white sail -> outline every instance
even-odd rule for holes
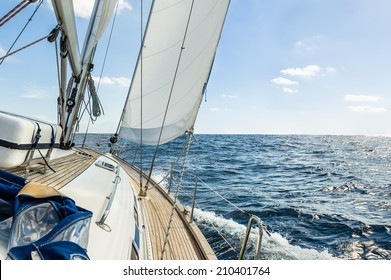
[[[82,55],[83,53],[83,64],[89,63],[89,57],[103,34],[110,20],[118,0],[105,0],[101,1],[98,1],[93,8],[97,10],[92,12],[95,16],[90,22],[89,29],[87,33],[87,37],[84,45]]]
[[[125,107],[120,132],[121,137],[134,142],[145,144],[152,145],[165,143],[181,135],[193,127],[214,58],[230,0],[156,0],[153,5],[147,27],[142,49],[140,53]]]

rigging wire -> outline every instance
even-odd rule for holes
[[[143,195],[143,188],[142,184],[143,172],[143,123],[143,50],[144,46],[143,33],[143,0],[140,0],[141,9],[140,24],[140,40],[141,44],[140,53],[140,98],[141,96],[140,103],[140,194]],[[146,188],[148,187],[148,181],[147,179]]]
[[[119,2],[117,2],[112,23],[109,37],[102,66],[99,78],[98,86],[95,88],[94,82],[90,73],[87,82],[89,87],[88,87],[90,95],[87,104],[84,99],[85,108],[81,115],[81,119],[87,109],[89,116],[90,116],[85,133],[82,146],[84,147],[89,128],[91,122],[93,123],[102,113],[104,114],[103,107],[98,96],[98,94],[104,69],[106,64],[107,57],[110,45],[114,27],[118,10]],[[92,98],[92,109],[90,104]],[[90,109],[88,111],[88,105],[90,105]]]
[[[161,258],[159,259],[163,260],[164,255],[168,241],[171,229],[171,226],[173,222],[174,212],[176,208],[179,195],[182,186],[182,182],[183,176],[185,169],[187,157],[190,146],[190,144],[192,137],[190,132],[187,137],[186,144],[186,152],[182,163],[182,167],[178,182],[178,184],[175,196],[174,195],[174,200],[172,205],[170,217],[166,232],[165,239],[162,249],[161,254]]]
[[[185,48],[185,43],[188,31],[194,5],[194,0],[193,0],[190,8],[188,17],[184,34],[181,47],[181,50],[179,54],[173,80],[171,86],[169,96],[167,102],[166,107],[161,126],[158,139],[155,150],[152,160],[148,177],[146,184],[146,188],[148,188],[148,182],[149,184],[151,178],[154,165],[158,150],[160,144],[161,138],[165,123],[171,99],[176,81],[177,76],[183,52]],[[190,132],[192,136],[192,134],[194,133]],[[142,125],[142,120],[141,123]]]
[[[12,49],[19,39],[24,32],[27,27],[32,20],[38,10],[41,6],[43,2],[43,0],[40,0],[40,1],[30,17],[25,25],[22,29],[17,37],[14,41],[13,43],[4,56],[0,58],[0,64],[1,66],[5,59],[5,58],[17,52],[10,53]],[[48,36],[39,40],[37,40],[38,42],[47,38],[50,36],[50,35]],[[21,49],[23,49],[29,46],[29,45],[25,47]],[[38,43],[37,42],[33,42],[36,43]]]
[[[96,91],[99,92],[100,85],[103,74],[103,72],[105,67],[108,54],[108,53],[111,43],[112,36],[116,20],[118,10],[119,2],[117,2],[112,23],[111,28],[107,45],[104,58],[103,63],[101,70],[98,84],[97,89]]]
[[[173,172],[184,152],[186,147],[186,141],[183,146],[179,155],[176,160],[171,166],[170,170],[167,173],[158,183],[159,185]]]
[[[233,251],[238,255],[240,250],[235,249],[234,244],[233,246],[229,240],[228,242],[228,240],[220,230],[212,223],[209,224],[213,227],[213,228],[219,235],[230,248]],[[199,209],[203,209],[202,208],[198,203],[196,200],[195,203],[199,208]],[[192,199],[192,197],[187,195],[188,198]]]
[[[203,185],[209,189],[219,197],[233,207],[242,213],[248,215],[248,216],[252,216],[252,214],[244,210],[230,201],[225,197],[219,193],[205,182],[201,179],[198,176],[198,181],[202,183],[202,185]],[[291,252],[290,252],[283,246],[272,236],[270,232],[266,227],[266,226],[262,221],[262,228],[266,233],[269,236],[270,240],[274,242],[274,245],[278,247],[293,259],[297,260],[299,259],[296,255]],[[228,240],[224,235],[213,223],[209,223],[209,224],[222,238],[232,250],[236,253],[238,253],[238,252],[234,247]],[[203,207],[199,205],[199,204],[196,200],[195,203],[198,207],[200,209],[204,208]],[[192,199],[192,197],[184,192],[184,195],[190,199]],[[195,176],[195,175],[189,172],[186,172],[189,174]]]

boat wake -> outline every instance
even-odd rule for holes
[[[196,222],[205,235],[217,255],[218,259],[235,259],[240,251],[246,229],[246,226],[238,223],[231,219],[227,219],[211,211],[204,211],[196,208],[194,212]],[[324,260],[337,259],[326,250],[319,252],[313,249],[308,249],[297,246],[291,245],[287,239],[277,233],[271,233],[271,235],[265,234],[263,236],[260,259],[273,260]],[[250,234],[249,240],[244,258],[252,259],[254,255],[258,234],[254,227]]]

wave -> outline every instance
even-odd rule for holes
[[[206,235],[213,249],[217,248],[220,253],[223,246],[221,243],[226,241],[230,243],[227,248],[221,256],[228,256],[227,251],[234,251],[231,255],[231,257],[240,251],[246,228],[247,227],[231,219],[227,219],[211,211],[204,211],[199,209],[195,209],[194,214],[198,225],[206,231],[205,235]],[[326,250],[319,252],[314,249],[301,248],[300,246],[291,245],[287,239],[277,233],[271,233],[270,236],[264,233],[263,236],[260,259],[264,259],[285,260],[289,259],[306,260],[321,260],[338,259],[334,257]],[[248,248],[246,254],[247,258],[252,258],[254,254],[258,235],[257,230],[253,228],[250,234]],[[223,240],[217,241],[216,235],[224,235]],[[215,228],[220,232],[216,233]]]

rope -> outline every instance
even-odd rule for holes
[[[25,49],[41,41],[46,39],[52,35],[50,34],[48,35],[43,37],[29,44],[14,51],[5,55],[2,57],[0,57],[0,60],[3,60],[8,57]]]
[[[176,208],[178,198],[182,185],[182,180],[185,168],[186,162],[187,157],[190,146],[191,137],[191,133],[188,133],[188,136],[186,142],[186,151],[185,156],[183,160],[181,172],[179,178],[178,185],[174,199],[174,202],[172,206],[169,223],[168,224],[165,237],[165,240],[162,248],[161,257],[160,259],[163,260],[164,255],[168,241],[169,235],[170,235],[171,225],[172,225],[174,212]]]
[[[8,50],[5,57],[0,58],[0,64],[1,66],[4,61],[4,60],[8,55],[25,30],[30,22],[32,21],[32,19],[35,15],[38,10],[42,4],[43,2],[43,0],[40,0],[40,1],[36,8],[33,12],[29,19],[25,25],[22,29],[21,31],[11,46]]]
[[[97,88],[97,93],[99,90],[101,81],[103,74],[104,68],[106,64],[107,57],[111,42],[113,31],[116,20],[119,3],[120,2],[117,2],[116,9],[114,13],[113,21],[112,24],[111,28],[107,45],[104,58],[103,63],[100,74],[99,81]]]
[[[31,4],[31,2],[26,0],[23,0],[18,4],[5,15],[0,19],[0,27],[2,26],[16,15],[30,4]]]
[[[87,81],[89,96],[88,102],[86,102],[83,98],[84,108],[81,112],[80,116],[78,119],[78,123],[83,118],[85,111],[87,111],[90,117],[86,132],[87,134],[90,121],[94,122],[102,113],[104,114],[103,106],[102,105],[100,101],[95,87],[93,78],[92,77],[90,71],[87,75]],[[91,99],[92,101],[92,106],[91,103]]]
[[[89,91],[91,95],[92,101],[92,114],[95,118],[95,121],[97,117],[101,116],[103,109],[103,108],[99,99],[96,88],[95,89],[94,81],[91,75],[91,73],[88,73],[88,77],[87,82],[89,87]]]
[[[219,229],[212,223],[210,224],[214,229],[220,236],[224,241],[230,248],[232,250],[237,254],[239,253],[234,247],[227,239]],[[197,202],[196,200],[195,202],[196,206],[200,209],[202,209],[202,208]],[[191,196],[187,195],[186,195],[191,201],[193,198]]]
[[[143,34],[143,13],[144,9],[143,0],[140,0],[141,11],[140,12],[140,40],[141,44],[140,53],[140,171],[139,175],[140,179],[140,194],[144,195],[143,194],[143,184],[142,186],[143,178],[143,49],[144,45]],[[146,184],[145,186],[147,190],[148,187],[148,181],[150,177],[149,176]]]
[[[155,160],[157,155],[158,149],[160,143],[163,130],[169,108],[170,103],[175,84],[183,52],[185,48],[185,43],[190,21],[192,14],[194,4],[194,0],[193,0],[190,9],[184,34],[181,47],[181,51],[180,51],[175,71],[173,80],[171,86],[169,96],[167,102],[165,111],[162,122],[156,147],[152,160],[150,170],[146,184],[146,188],[148,188],[148,184],[151,178]]]
[[[204,186],[205,186],[214,192],[214,193],[225,201],[233,207],[238,210],[244,214],[251,216],[252,214],[242,209],[236,205],[220,194],[201,179],[199,178],[198,177],[198,181],[202,182]],[[270,238],[275,244],[277,246],[281,249],[288,255],[292,257],[292,258],[296,260],[300,259],[297,256],[290,252],[285,248],[278,243],[275,238],[274,239],[264,223],[262,221],[262,228]],[[236,253],[237,253],[237,251],[233,246],[219,230],[219,229],[212,224],[210,224],[223,239],[232,250]],[[196,202],[195,202],[199,209],[203,208]],[[187,197],[191,198],[190,196]]]
[[[170,170],[167,173],[157,184],[159,185],[173,172],[184,152],[186,148],[186,140],[185,142],[181,150],[181,151],[176,160],[171,166]],[[151,189],[155,186],[153,186],[149,189]]]
[[[207,184],[201,179],[199,178],[198,180],[200,181],[208,188],[221,198],[233,207],[244,214],[251,216],[251,213],[247,212],[240,208],[236,205],[231,202],[226,198],[220,194],[215,190]]]
[[[89,125],[91,121],[93,122],[100,116],[105,113],[104,112],[103,107],[100,101],[97,93],[99,90],[101,80],[106,62],[108,52],[110,44],[114,26],[118,8],[118,4],[117,2],[116,10],[114,16],[108,43],[101,71],[97,89],[95,86],[94,81],[89,71],[88,76],[87,82],[90,95],[90,98],[86,104],[84,100],[85,108],[83,111],[81,115],[81,119],[84,114],[84,113],[87,109],[89,116],[90,114],[90,119],[85,133],[87,134]],[[88,106],[90,105],[90,101],[92,98],[92,109],[91,107],[88,111]],[[84,147],[84,142],[83,145]]]
[[[55,42],[55,48],[56,64],[57,74],[59,93],[58,102],[58,123],[62,124],[61,123],[62,117],[62,108],[63,104],[62,93],[61,81],[60,74],[60,68],[59,57],[58,44],[56,39]]]

